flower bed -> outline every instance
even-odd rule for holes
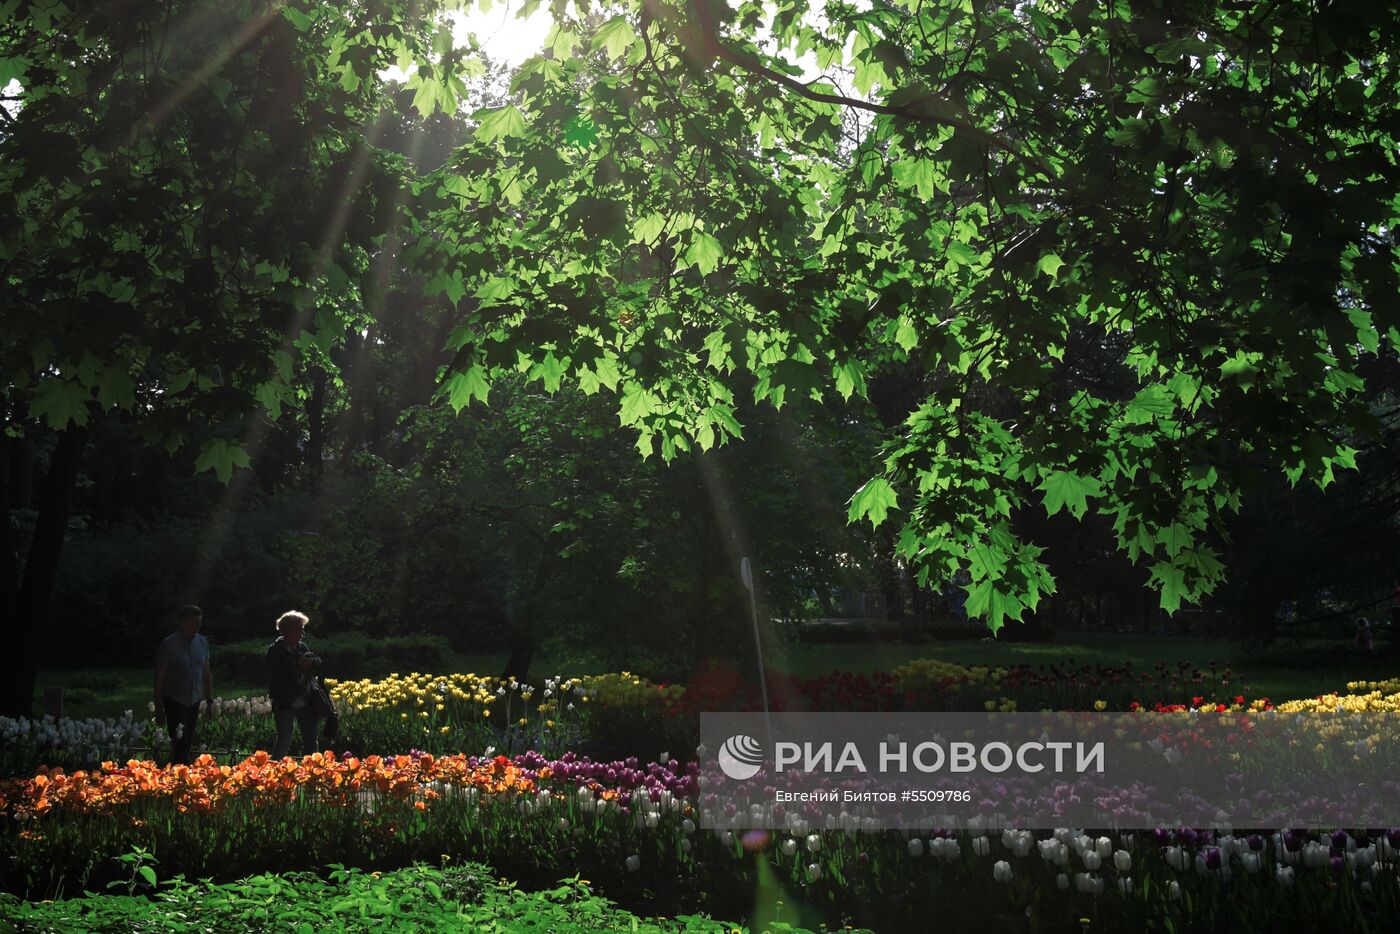
[[[265,869],[312,869],[332,861],[382,869],[419,860],[483,859],[514,876],[544,882],[582,869],[615,898],[668,911],[707,909],[728,917],[752,911],[751,894],[765,874],[791,901],[821,908],[827,920],[905,926],[920,917],[992,917],[1023,925],[1029,916],[1052,930],[1083,916],[1113,927],[1152,918],[1173,918],[1178,930],[1208,930],[1211,923],[1247,931],[1308,917],[1330,902],[1354,918],[1388,916],[1397,906],[1396,850],[1400,832],[1234,834],[1193,829],[1110,835],[1066,828],[1049,833],[871,833],[803,828],[779,833],[702,832],[695,828],[696,766],[677,762],[595,761],[574,755],[552,759],[534,752],[513,758],[415,755],[363,760],[324,754],[273,762],[263,754],[231,767],[204,758],[190,768],[157,769],[150,763],[107,764],[91,772],[52,771],[0,786],[7,887],[34,896],[121,879],[120,857],[138,845],[157,855],[164,871],[226,879]]]
[[[738,918],[754,911],[753,892],[777,892],[789,906],[806,906],[808,921],[907,928],[935,915],[950,922],[1052,930],[1080,930],[1082,917],[1103,928],[1172,924],[1175,930],[1268,930],[1329,916],[1348,926],[1362,918],[1393,917],[1400,905],[1395,828],[1324,834],[1294,832],[1233,833],[1186,828],[1122,835],[1065,828],[1048,833],[863,832],[796,816],[783,832],[706,832],[696,829],[700,790],[697,764],[668,756],[595,758],[558,747],[570,737],[685,726],[708,697],[720,703],[743,685],[714,677],[683,689],[622,673],[589,679],[552,678],[538,685],[461,675],[415,675],[334,685],[351,737],[418,750],[397,756],[323,752],[275,762],[263,752],[225,765],[205,756],[190,767],[158,768],[151,761],[111,759],[91,769],[45,768],[0,784],[0,879],[5,889],[35,897],[95,888],[123,877],[123,858],[139,846],[158,857],[163,871],[225,880],[264,870],[313,870],[333,862],[379,870],[428,861],[483,860],[516,879],[542,885],[581,870],[621,903],[668,913],[697,910]],[[1220,713],[1243,730],[1222,755],[1249,744],[1250,717],[1400,710],[1400,683],[1353,682],[1345,693],[1278,703],[1225,695],[1228,670],[1196,682],[1195,669],[977,669],[916,661],[887,673],[776,680],[779,698],[799,709],[845,704],[847,709],[974,708],[1059,699],[1077,709],[1155,710],[1195,717]],[[129,715],[121,721],[8,728],[51,739],[45,750],[93,752],[96,737],[118,745],[148,736]],[[201,728],[201,736],[245,740],[271,737],[265,699],[221,702]],[[465,738],[475,749],[534,736],[547,741],[512,755],[440,754]],[[1181,699],[1137,700],[1174,686],[1200,691]],[[1381,739],[1357,733],[1357,744]]]

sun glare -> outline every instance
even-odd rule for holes
[[[541,50],[553,21],[547,9],[538,7],[523,19],[520,15],[522,3],[509,1],[501,4],[483,4],[466,13],[453,14],[453,32],[457,45],[467,45],[470,36],[475,35],[479,46],[494,61],[513,68]]]

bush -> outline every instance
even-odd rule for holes
[[[344,632],[315,638],[308,634],[307,643],[323,660],[322,674],[339,679],[379,678],[395,672],[432,671],[450,667],[451,647],[442,636],[418,635],[393,636],[377,639],[358,632]],[[273,640],[252,639],[215,648],[211,662],[217,678],[259,684],[267,680],[266,650]]]

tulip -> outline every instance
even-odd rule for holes
[[[1068,876],[1062,873],[1056,875],[1056,885],[1058,890],[1062,892],[1068,891],[1070,882]]]
[[[1285,888],[1291,887],[1294,883],[1295,879],[1295,870],[1290,866],[1280,866],[1276,868],[1276,878],[1279,884]]]
[[[806,847],[809,852],[815,853],[820,851],[821,847],[821,838],[815,833],[809,835],[805,841]]]
[[[627,857],[625,861],[626,869],[630,872],[635,872],[639,870],[641,865],[640,855],[634,854]]]
[[[820,865],[816,863],[811,863],[806,866],[805,873],[808,882],[814,882],[820,877],[821,869]]]
[[[924,855],[924,846],[923,841],[919,838],[915,837],[910,839],[907,844],[907,848],[910,856],[916,858],[920,857]]]
[[[797,850],[797,842],[793,839],[789,838],[782,841],[780,845],[780,849],[784,856],[790,858],[794,856]]]
[[[1116,850],[1113,855],[1113,861],[1116,870],[1121,873],[1125,873],[1130,870],[1132,862],[1131,856],[1126,850]]]
[[[972,838],[972,848],[975,855],[980,856],[985,856],[989,854],[990,850],[990,842],[986,837],[978,835]]]
[[[1174,901],[1180,901],[1182,897],[1180,883],[1173,880],[1168,883],[1168,891],[1170,899]]]
[[[1117,887],[1121,894],[1131,894],[1133,889],[1131,876],[1123,876],[1117,880]]]
[[[993,875],[994,881],[1001,883],[1010,883],[1012,879],[1012,869],[1009,863],[1004,860],[998,860],[993,867]]]

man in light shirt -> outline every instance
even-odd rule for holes
[[[190,764],[201,695],[205,702],[212,703],[213,696],[208,641],[199,631],[202,621],[202,613],[199,607],[187,604],[176,612],[177,630],[161,642],[156,655],[154,686],[156,723],[166,726],[172,741],[171,764]]]

